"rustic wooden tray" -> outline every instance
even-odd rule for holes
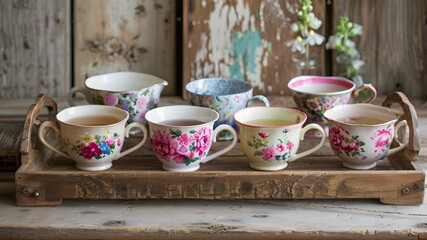
[[[243,199],[362,199],[370,198],[377,199],[386,204],[415,205],[423,204],[424,186],[425,173],[413,162],[418,158],[419,146],[417,131],[417,118],[407,119],[410,127],[410,144],[404,152],[389,159],[380,161],[375,169],[361,171],[345,169],[327,144],[314,155],[290,163],[287,169],[275,172],[254,171],[250,168],[246,159],[237,147],[224,156],[202,165],[198,171],[189,173],[173,173],[162,170],[161,165],[152,152],[148,142],[141,150],[114,162],[111,169],[100,172],[89,172],[76,169],[72,160],[55,155],[41,144],[34,135],[37,129],[41,109],[46,108],[50,111],[48,118],[53,119],[57,111],[56,103],[44,95],[40,95],[34,104],[29,108],[24,128],[21,146],[21,166],[16,173],[16,200],[18,205],[27,206],[58,205],[65,199],[208,199],[216,200]],[[390,106],[394,102],[399,102],[405,111],[415,111],[410,103],[402,95],[396,94],[386,100],[384,105]],[[306,139],[299,148],[303,149],[315,143],[317,139]],[[229,142],[215,143],[211,151],[216,151]],[[128,145],[136,139],[126,139]]]

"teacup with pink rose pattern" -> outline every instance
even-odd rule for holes
[[[162,169],[174,172],[190,172],[198,170],[201,163],[205,163],[227,152],[233,148],[237,141],[237,135],[235,130],[230,125],[224,124],[220,125],[213,129],[214,123],[218,118],[218,113],[211,109],[202,107],[183,105],[178,105],[174,106],[161,107],[151,110],[145,115],[150,129],[149,133],[153,152],[162,163]],[[229,131],[234,139],[224,148],[212,154],[208,154],[212,144],[216,142],[216,136],[222,131]]]
[[[288,83],[288,87],[292,90],[294,102],[296,103],[297,108],[305,112],[308,117],[308,122],[313,123],[317,123],[326,128],[328,123],[323,116],[325,111],[339,105],[346,104],[354,100],[361,102],[368,103],[372,102],[376,96],[376,89],[370,84],[365,84],[359,88],[356,88],[356,84],[346,78],[325,76],[299,76],[294,78]]]
[[[323,128],[317,124],[309,124],[303,128],[303,124],[308,120],[306,114],[296,109],[281,107],[250,107],[239,111],[233,116],[238,126],[238,133],[240,148],[248,159],[250,167],[257,170],[276,171],[284,169],[288,166],[288,162],[291,162],[313,153],[322,147],[325,141],[326,135]],[[310,130],[315,130],[319,132],[321,137],[318,144],[309,149],[297,153],[301,141],[304,137],[305,133]]]
[[[406,143],[394,148],[390,149],[391,144],[393,140],[397,136],[397,132],[399,128],[407,126],[406,121],[397,122],[399,117],[390,109],[370,104],[350,104],[337,106],[332,109],[326,111],[324,115],[329,123],[329,141],[332,149],[338,157],[342,160],[345,167],[353,169],[370,169],[376,166],[377,162],[404,149],[408,145]]]

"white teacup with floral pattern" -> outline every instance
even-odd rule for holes
[[[112,166],[112,162],[142,147],[148,138],[146,127],[136,122],[126,125],[129,115],[126,111],[112,106],[92,105],[85,105],[66,108],[56,115],[56,122],[46,121],[41,124],[38,134],[39,138],[44,145],[55,152],[63,156],[75,160],[77,169],[92,171],[100,171],[108,169]],[[139,128],[143,133],[143,137],[141,141],[134,146],[122,152],[121,151],[126,137],[129,137],[129,131],[133,128]],[[61,149],[53,145],[45,136],[45,129],[51,128],[59,135],[61,142]]]
[[[146,115],[146,119],[148,123],[150,131],[151,146],[156,156],[162,163],[162,169],[174,172],[190,172],[198,170],[201,163],[205,163],[227,152],[233,148],[237,141],[237,135],[235,130],[230,125],[224,124],[218,126],[213,130],[214,123],[218,118],[218,113],[212,109],[201,107],[184,105],[162,107],[150,110]],[[208,155],[210,149],[213,142],[216,142],[216,135],[222,131],[229,131],[233,137],[232,142],[224,148],[212,154]]]
[[[313,153],[322,147],[326,139],[326,135],[323,128],[317,124],[312,124],[302,127],[307,119],[306,114],[296,109],[281,107],[253,107],[240,110],[233,116],[238,126],[238,135],[241,149],[249,160],[250,166],[254,169],[258,170],[275,171],[285,169],[288,165],[288,163]],[[321,137],[319,144],[309,149],[297,154],[300,142],[304,139],[304,135],[309,130],[315,130],[319,131]]]
[[[85,97],[87,102],[91,104],[95,104],[113,106],[126,110],[129,114],[129,123],[134,122],[145,124],[145,114],[150,110],[157,107],[158,105],[161,93],[164,87],[168,85],[168,82],[152,75],[134,72],[115,72],[90,77],[85,80],[85,88],[81,87],[73,87],[68,94],[68,103],[72,106],[76,106],[76,101],[75,99],[76,93],[82,93]]]
[[[204,79],[200,79],[187,83],[186,88],[189,101],[192,105],[210,108],[218,112],[219,114],[219,119],[214,124],[214,128],[222,124],[228,124],[236,129],[237,127],[233,119],[233,116],[237,111],[246,107],[257,99],[263,106],[269,106],[269,101],[265,96],[259,95],[253,96],[253,87],[248,83],[238,80],[219,78],[206,78]],[[230,132],[226,131],[219,133],[217,140],[229,140],[233,138]]]
[[[390,149],[390,145],[397,134],[398,129],[407,125],[406,121],[397,122],[399,117],[393,111],[388,108],[378,106],[370,104],[350,104],[337,106],[325,112],[324,117],[329,121],[329,141],[332,149],[339,158],[343,161],[343,165],[348,168],[361,170],[374,168],[378,161],[404,149],[408,143],[401,144],[397,147]]]
[[[355,83],[343,77],[317,76],[299,76],[294,78],[288,83],[288,87],[292,90],[294,101],[299,109],[303,111],[307,114],[309,123],[317,123],[326,128],[328,124],[323,115],[325,111],[339,105],[346,104],[350,102],[358,102],[369,103],[373,101],[377,95],[376,90],[371,84],[365,84],[359,88],[357,88]]]

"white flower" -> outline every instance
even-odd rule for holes
[[[307,41],[302,39],[299,35],[295,40],[288,41],[286,45],[289,47],[291,46],[292,53],[297,51],[301,53],[301,54],[305,54],[306,50],[305,47],[307,43]]]
[[[330,36],[327,43],[326,44],[326,48],[329,49],[335,49],[337,45],[339,45],[340,44],[342,40],[342,36],[336,37],[332,35],[333,36]]]
[[[363,31],[363,27],[362,26],[358,24],[354,24],[353,27],[354,31],[356,35],[362,35]]]
[[[314,29],[316,30],[321,27],[322,21],[317,18],[314,14],[315,13],[309,13],[308,15],[310,20],[309,21],[309,26]]]
[[[347,39],[344,43],[344,45],[350,48],[355,48],[355,42],[351,41],[353,40]]]
[[[295,23],[293,23],[293,25],[292,23],[290,27],[293,32],[298,32],[299,28],[298,30],[298,25]]]
[[[312,46],[314,45],[318,45],[322,44],[323,40],[324,42],[324,37],[321,35],[317,33],[316,33],[312,30],[310,30],[307,40],[308,44]]]
[[[355,59],[357,60],[353,60],[352,63],[353,68],[356,68],[354,69],[358,70],[364,65],[364,61],[359,59]]]

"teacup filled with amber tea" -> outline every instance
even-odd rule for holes
[[[318,124],[313,123],[303,127],[307,119],[306,114],[296,109],[281,107],[250,107],[239,111],[233,116],[238,126],[238,135],[241,149],[249,161],[250,167],[257,170],[274,171],[285,169],[288,165],[288,163],[296,160],[313,153],[323,146],[326,136],[323,128]],[[318,144],[309,149],[297,153],[301,141],[304,137],[305,133],[310,130],[318,131],[321,137]]]
[[[46,121],[42,123],[39,129],[39,138],[43,144],[53,151],[60,155],[75,160],[77,169],[92,171],[100,171],[108,169],[112,167],[112,162],[138,149],[143,146],[147,139],[147,130],[144,126],[136,122],[126,125],[129,116],[128,112],[112,106],[92,105],[86,105],[67,108],[63,110],[56,115],[56,122],[50,121]],[[121,150],[125,141],[125,137],[129,137],[129,131],[134,128],[138,128],[143,132],[143,136],[140,142],[134,146],[122,152]],[[45,131],[50,128],[59,134],[62,149],[54,145],[45,137]]]
[[[174,172],[191,172],[199,169],[201,163],[205,163],[227,152],[233,148],[237,141],[237,135],[235,129],[229,125],[225,124],[217,126],[214,131],[214,123],[219,117],[217,112],[209,108],[184,105],[170,106],[162,107],[150,110],[146,115],[146,119],[148,123],[152,149],[156,156],[162,163],[162,169]],[[228,131],[233,138],[229,145],[222,149],[212,154],[208,154],[212,144],[217,140],[217,135],[223,131]]]
[[[329,139],[330,145],[335,154],[342,160],[345,167],[353,169],[370,169],[376,166],[377,162],[404,149],[408,143],[399,143],[399,146],[389,149],[394,138],[398,142],[396,137],[399,128],[407,126],[406,121],[398,122],[398,115],[388,108],[377,106],[370,104],[350,104],[348,105],[340,105],[326,111],[324,117],[329,121]]]

